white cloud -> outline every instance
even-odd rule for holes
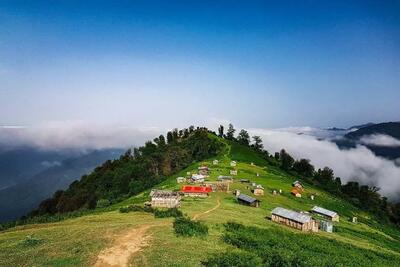
[[[364,146],[360,145],[355,148],[347,150],[341,150],[333,143],[328,140],[318,140],[316,137],[308,135],[299,135],[295,133],[282,130],[251,129],[249,132],[254,135],[260,135],[263,139],[264,146],[270,153],[280,151],[283,147],[296,158],[307,158],[311,160],[313,165],[319,168],[320,167],[328,166],[332,168],[337,176],[341,177],[343,182],[352,181],[358,181],[363,184],[375,185],[381,188],[381,193],[392,198],[398,198],[400,191],[400,168],[394,162],[375,156],[369,149]]]
[[[372,135],[368,135],[362,136],[362,138],[360,140],[361,143],[367,145],[383,146],[390,147],[399,147],[400,145],[400,140],[388,135],[378,134],[374,134]]]
[[[88,125],[83,122],[72,121],[70,122],[54,122],[34,127],[0,127],[0,143],[3,147],[28,146],[34,146],[46,150],[75,149],[92,149],[115,148],[124,148],[141,145],[146,141],[151,139],[165,131],[155,127],[145,127],[141,128],[114,126]]]

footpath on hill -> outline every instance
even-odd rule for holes
[[[121,267],[128,266],[132,257],[143,248],[148,245],[152,237],[152,236],[148,231],[150,228],[162,226],[166,226],[172,223],[169,222],[163,222],[163,223],[144,225],[138,227],[131,230],[116,238],[111,247],[109,247],[100,252],[97,258],[96,262],[92,267],[111,267],[116,266]]]
[[[200,217],[213,211],[219,208],[221,204],[220,201],[219,197],[217,198],[217,202],[216,206],[215,206],[212,208],[204,212],[196,214],[193,216],[192,220],[196,220]]]

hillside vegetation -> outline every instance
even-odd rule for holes
[[[130,153],[118,160],[118,166],[107,163],[90,175],[83,177],[81,181],[61,194],[70,194],[70,190],[77,187],[94,194],[97,202],[101,199],[106,199],[112,204],[90,209],[83,204],[79,210],[86,209],[80,216],[52,223],[28,224],[7,229],[0,233],[0,266],[89,266],[98,264],[100,260],[105,261],[117,260],[109,255],[122,248],[119,260],[120,265],[147,266],[397,266],[400,261],[400,230],[390,222],[386,214],[373,214],[364,205],[366,200],[360,200],[361,192],[352,201],[337,179],[326,181],[328,170],[311,171],[305,162],[290,160],[290,155],[283,151],[273,156],[262,150],[260,144],[251,146],[242,139],[220,138],[205,130],[200,129],[191,131],[185,138],[171,139],[164,144],[170,156],[177,155],[172,152],[180,147],[188,158],[184,161],[179,161],[179,157],[172,157],[182,163],[164,171],[159,167],[159,177],[153,172],[146,178],[152,180],[139,189],[131,184],[147,177],[136,176],[137,166],[155,166],[154,162],[148,160],[145,148],[158,151],[160,145],[148,144],[134,153]],[[198,167],[205,164],[211,168],[210,181],[216,181],[219,175],[229,175],[231,160],[236,160],[238,173],[230,187],[230,191],[238,189],[244,194],[253,195],[246,184],[240,183],[240,179],[248,179],[265,187],[265,196],[256,196],[261,202],[260,209],[238,204],[234,195],[230,192],[216,192],[205,198],[183,198],[181,210],[185,219],[176,219],[172,217],[158,218],[152,213],[144,211],[119,212],[134,204],[139,205],[149,200],[149,188],[179,190],[182,185],[175,182],[177,177],[196,172]],[[305,233],[273,222],[269,219],[272,209],[278,206],[294,210],[309,210],[315,205],[339,212],[340,222],[334,224],[334,232]],[[129,183],[125,183],[125,188],[112,184],[109,190],[104,189],[106,167],[115,171],[130,166]],[[189,237],[177,233],[173,226],[191,227],[191,221],[201,223],[202,234]],[[305,188],[302,198],[296,198],[290,194],[293,181],[301,179]],[[358,217],[358,223],[351,223],[352,216]],[[280,189],[283,193],[275,195],[271,192]],[[218,165],[211,164],[214,159],[219,159]],[[124,198],[118,199],[119,189]],[[174,212],[171,216],[182,216]],[[316,198],[311,201],[311,194]]]

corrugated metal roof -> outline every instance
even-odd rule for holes
[[[212,192],[212,188],[208,186],[192,186],[186,185],[182,187],[181,191],[187,193],[207,193]]]
[[[308,215],[304,214],[291,210],[286,209],[281,207],[278,207],[273,210],[272,209],[272,214],[289,219],[300,223],[306,223],[311,221],[312,217]]]
[[[253,203],[254,202],[258,200],[247,195],[241,194],[237,197],[237,198],[241,200],[249,203]]]
[[[335,217],[337,214],[336,212],[325,209],[321,207],[315,206],[314,206],[311,211],[324,215],[331,217]]]

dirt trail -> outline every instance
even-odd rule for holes
[[[192,219],[195,220],[196,220],[203,215],[207,214],[219,208],[221,204],[220,201],[219,197],[217,200],[217,205],[210,209],[204,212],[196,214],[197,215],[194,215]]]
[[[159,224],[143,225],[129,231],[123,235],[116,238],[112,246],[101,251],[97,258],[97,260],[93,267],[112,267],[116,266],[121,267],[128,266],[131,258],[144,247],[148,245],[151,238],[151,234],[148,234],[148,230],[153,227],[167,225],[171,223],[162,223],[164,224]]]

